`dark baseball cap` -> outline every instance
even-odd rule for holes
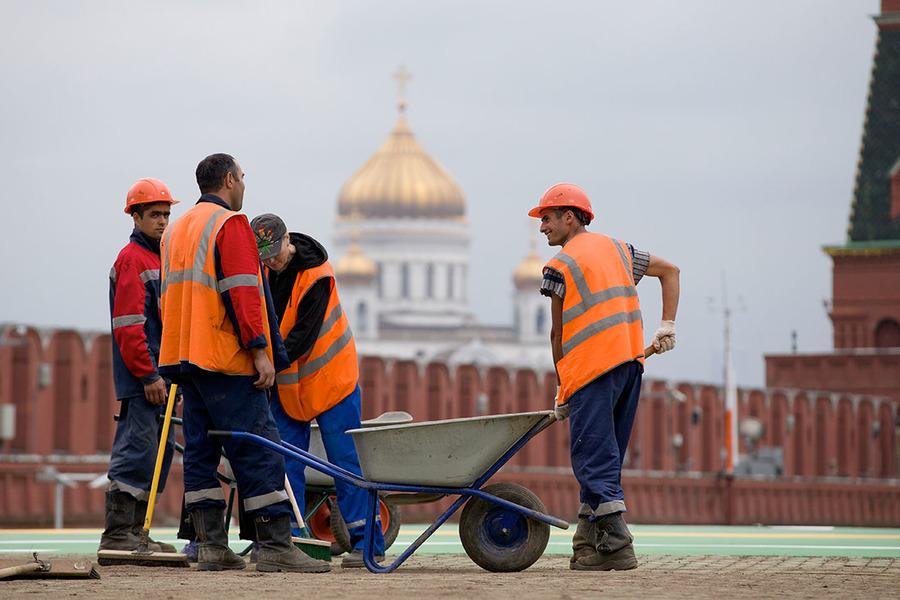
[[[255,235],[259,254],[261,260],[266,260],[276,256],[281,252],[283,238],[287,231],[286,225],[281,218],[274,214],[268,213],[257,216],[253,219],[250,224]]]

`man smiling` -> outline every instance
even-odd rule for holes
[[[651,342],[657,354],[675,348],[675,319],[679,295],[679,268],[621,241],[585,230],[595,216],[586,192],[574,184],[562,183],[550,187],[528,215],[542,219],[540,229],[551,245],[563,248],[545,267],[541,293],[551,297],[551,345],[559,386],[554,409],[559,420],[569,418],[572,468],[579,483],[581,504],[570,567],[575,570],[623,570],[637,567],[631,536],[621,514],[626,510],[621,482],[621,471],[639,398],[644,356],[642,319],[635,285],[646,275],[659,278],[662,290],[662,321]]]

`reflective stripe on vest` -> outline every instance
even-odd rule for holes
[[[236,275],[217,281],[214,252],[210,251],[221,228],[231,218],[247,218],[210,202],[200,202],[166,230],[161,243],[162,265],[160,306],[163,324],[159,363],[160,367],[172,366],[187,363],[208,371],[238,375],[256,375],[251,353],[241,347],[234,326],[228,317],[220,293],[241,286],[257,287],[261,297],[265,297],[261,273]],[[267,343],[266,352],[272,360],[267,312],[264,306],[261,312],[263,328]]]
[[[297,310],[307,292],[321,279],[330,277],[331,283],[326,314],[318,333],[317,338],[309,352],[292,363],[290,367],[276,376],[280,401],[286,413],[293,418],[303,421],[309,421],[337,404],[353,392],[357,384],[359,375],[356,350],[348,320],[342,308],[334,281],[334,275],[330,264],[326,261],[321,265],[301,272],[296,278],[285,314],[281,316],[280,330],[283,337],[287,338],[297,321]]]
[[[557,364],[561,384],[558,402],[563,403],[578,390],[616,366],[632,360],[643,360],[643,334],[639,301],[633,281],[632,262],[623,243],[598,234],[583,233],[569,241],[561,252],[546,264],[563,275],[566,286],[562,317],[562,357]]]

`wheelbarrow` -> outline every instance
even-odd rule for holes
[[[278,443],[249,432],[210,430],[209,436],[234,437],[257,443],[329,476],[346,481],[369,492],[363,556],[365,565],[371,572],[388,573],[399,567],[444,523],[465,504],[460,516],[459,533],[465,553],[477,564],[488,571],[513,572],[527,569],[543,554],[549,540],[549,525],[567,530],[569,523],[546,513],[541,500],[523,485],[503,483],[481,487],[532,438],[556,421],[551,410],[362,428],[349,431],[358,453],[363,476],[358,476],[285,442]],[[379,508],[379,493],[392,492],[391,499],[403,497],[406,504],[431,502],[447,496],[458,496],[444,512],[389,565],[376,563],[374,552],[375,517]]]

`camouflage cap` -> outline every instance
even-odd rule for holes
[[[277,256],[281,250],[283,238],[287,231],[286,225],[281,218],[274,214],[268,213],[257,216],[253,219],[250,224],[256,238],[257,247],[261,260],[266,260]]]

